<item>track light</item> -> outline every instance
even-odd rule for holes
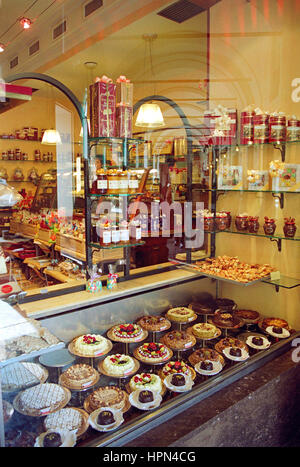
[[[22,18],[20,21],[20,23],[24,29],[29,29],[31,27],[32,23],[32,21],[28,18]]]

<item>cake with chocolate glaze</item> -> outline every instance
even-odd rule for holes
[[[106,426],[114,424],[115,422],[114,414],[109,410],[103,410],[99,412],[97,419],[97,424],[101,426]]]
[[[138,399],[140,403],[144,404],[153,402],[154,400],[153,392],[148,390],[141,390],[139,394]]]
[[[185,386],[186,382],[185,376],[182,374],[173,374],[171,379],[170,384],[174,386],[179,387]]]
[[[62,439],[60,434],[56,432],[52,432],[46,434],[43,439],[43,446],[46,447],[57,447],[61,446],[62,442]]]

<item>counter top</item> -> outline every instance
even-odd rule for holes
[[[195,278],[199,279],[202,273],[184,268],[176,268],[169,271],[165,271],[161,273],[157,272],[167,266],[172,267],[171,263],[165,263],[154,267],[144,268],[143,270],[155,272],[155,274],[120,282],[114,290],[110,291],[105,288],[99,293],[92,294],[85,291],[76,292],[49,298],[42,299],[28,303],[20,304],[20,308],[26,313],[28,317],[32,317],[36,319],[44,317],[77,309],[93,306],[122,297],[126,294],[128,296],[146,291],[153,290],[160,287],[182,282]],[[132,272],[133,275],[143,271],[139,269]]]

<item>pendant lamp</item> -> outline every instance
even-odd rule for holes
[[[45,130],[42,140],[41,144],[54,145],[58,145],[62,144],[60,135],[58,131],[53,129],[47,129],[49,130]]]
[[[163,115],[161,109],[159,105],[153,102],[148,102],[143,104],[142,104],[139,110],[135,124],[135,126],[147,128],[152,129],[159,128],[165,126]],[[146,44],[148,43],[149,45],[150,65],[151,67],[152,80],[154,83],[154,75],[152,55],[152,45],[153,41],[157,38],[157,34],[146,34],[142,36]],[[153,94],[156,94],[155,89]]]

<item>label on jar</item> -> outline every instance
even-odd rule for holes
[[[117,180],[109,180],[108,185],[110,190],[119,190],[119,181]]]
[[[250,137],[252,136],[252,132],[253,128],[252,124],[244,124],[243,126],[242,133],[245,138]]]
[[[103,244],[110,244],[111,242],[111,231],[109,230],[104,230],[102,233],[102,238]]]
[[[127,229],[124,229],[120,230],[120,240],[123,242],[128,242],[129,240],[129,230]]]
[[[134,180],[129,180],[129,188],[132,189],[137,189],[139,185],[138,182],[138,180],[136,179],[132,179]]]
[[[280,139],[284,139],[285,133],[285,126],[279,125],[273,125],[271,128],[271,133],[270,137],[274,139],[274,138],[278,140]]]
[[[120,241],[120,231],[118,230],[112,230],[112,242],[115,243],[119,243]]]
[[[138,226],[135,230],[135,236],[136,240],[140,240],[142,237],[142,229],[139,227]]]
[[[254,126],[254,138],[260,139],[264,139],[268,137],[268,126],[264,124],[260,124],[262,125],[258,125]]]
[[[299,127],[295,127],[291,126],[289,127],[287,127],[287,140],[290,141],[297,141],[295,140],[299,139]]]
[[[107,181],[108,180],[103,179],[105,180],[97,180],[97,189],[99,190],[103,190],[107,189],[108,184]]]
[[[128,188],[128,180],[122,180],[122,178],[119,182],[119,188],[123,190],[127,190]]]

